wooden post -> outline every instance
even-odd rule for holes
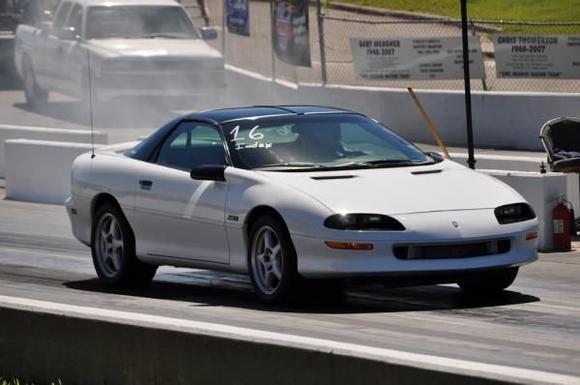
[[[416,105],[427,126],[429,130],[433,136],[440,149],[443,153],[447,159],[452,159],[436,128],[433,122],[421,104],[417,97],[412,88],[408,87],[408,91]]]

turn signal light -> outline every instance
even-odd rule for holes
[[[526,235],[525,239],[528,240],[532,240],[538,238],[538,232],[536,231],[532,232],[528,232]]]
[[[334,241],[325,241],[325,243],[328,247],[333,249],[348,250],[370,251],[374,249],[373,243],[344,242]]]

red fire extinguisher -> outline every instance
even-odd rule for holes
[[[567,251],[571,250],[571,240],[573,211],[569,202],[565,200],[563,196],[560,196],[558,204],[554,208],[552,214],[553,249],[556,251]]]

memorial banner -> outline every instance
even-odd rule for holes
[[[532,36],[518,35],[503,35],[499,34],[494,36],[494,44],[497,78],[574,79],[580,79],[580,35],[536,35]]]
[[[351,50],[357,78],[364,80],[436,80],[463,79],[464,75],[463,71],[462,42],[461,37],[432,38],[384,38],[380,39],[366,38],[350,38]],[[471,36],[469,40],[470,62],[470,72],[473,79],[485,79],[485,73],[479,37]]]

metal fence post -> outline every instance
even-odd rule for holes
[[[318,25],[319,45],[320,51],[321,73],[321,79],[322,85],[326,85],[327,81],[327,73],[325,52],[324,29],[324,16],[322,12],[321,0],[317,0],[317,17]]]
[[[469,55],[468,31],[467,18],[467,0],[460,0],[461,4],[461,12],[462,38],[464,74],[465,97],[466,115],[467,130],[468,152],[468,164],[471,169],[475,169],[475,165],[473,135],[472,117],[471,94],[470,76]]]
[[[221,45],[222,55],[225,61],[226,55],[226,51],[225,53],[226,45],[226,36],[227,28],[226,24],[227,16],[227,0],[223,1],[222,22],[222,36]]]
[[[483,55],[483,49],[481,53],[482,54],[482,58],[484,65],[484,78],[481,79],[482,85],[482,87],[484,91],[488,91],[487,83],[486,81],[485,74],[486,76],[485,62],[485,58]],[[477,36],[477,33],[475,24],[473,20],[470,20],[470,23],[472,31],[472,36]]]
[[[274,13],[274,0],[270,0],[270,23],[271,27],[270,29],[271,37],[270,35],[271,45],[271,66],[272,82],[276,81],[276,60],[274,42],[274,35],[275,31],[274,18],[275,14]]]

